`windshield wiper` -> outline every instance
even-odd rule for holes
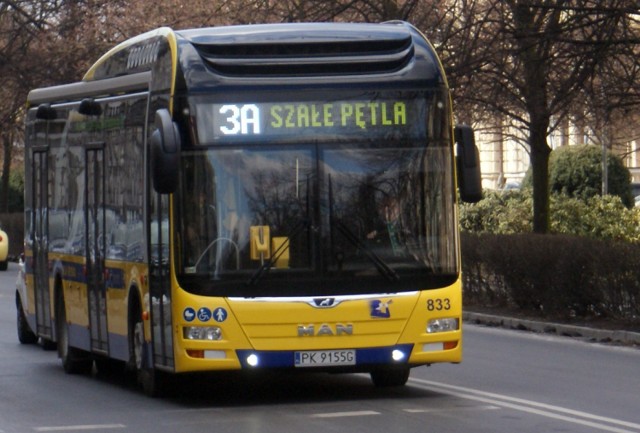
[[[400,279],[399,275],[388,265],[373,251],[364,243],[341,221],[334,218],[332,221],[340,232],[344,235],[346,239],[363,252],[375,266],[382,276],[383,276],[392,282],[401,280]]]
[[[281,244],[272,254],[270,258],[258,268],[258,269],[251,277],[246,284],[250,286],[255,285],[263,276],[273,266],[289,247],[290,239],[296,236],[304,228],[308,227],[309,223],[308,219],[303,219],[296,224],[293,228],[286,236],[286,241]]]

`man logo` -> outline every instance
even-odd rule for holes
[[[335,298],[315,298],[313,299],[313,303],[312,305],[319,308],[330,308],[336,305],[337,305]]]
[[[338,323],[333,327],[327,324],[323,324],[318,327],[312,324],[307,326],[303,325],[298,325],[298,337],[313,336],[332,336],[353,335],[353,324],[342,324]]]

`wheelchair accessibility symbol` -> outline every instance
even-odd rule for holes
[[[204,322],[208,322],[211,318],[211,310],[205,307],[203,307],[198,310],[198,317],[199,321]]]

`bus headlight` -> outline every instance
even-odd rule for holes
[[[427,333],[435,333],[453,331],[459,329],[459,319],[455,318],[441,318],[437,319],[433,319],[428,322],[426,329]]]
[[[193,326],[183,327],[183,335],[185,339],[192,340],[218,341],[222,339],[222,330],[218,327],[209,327]]]

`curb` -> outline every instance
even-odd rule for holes
[[[467,312],[463,312],[463,320],[467,322],[481,325],[536,332],[541,333],[585,339],[592,342],[613,343],[617,343],[630,346],[635,345],[640,346],[640,333],[621,330],[609,330],[579,326],[556,323],[536,321],[481,313]]]

